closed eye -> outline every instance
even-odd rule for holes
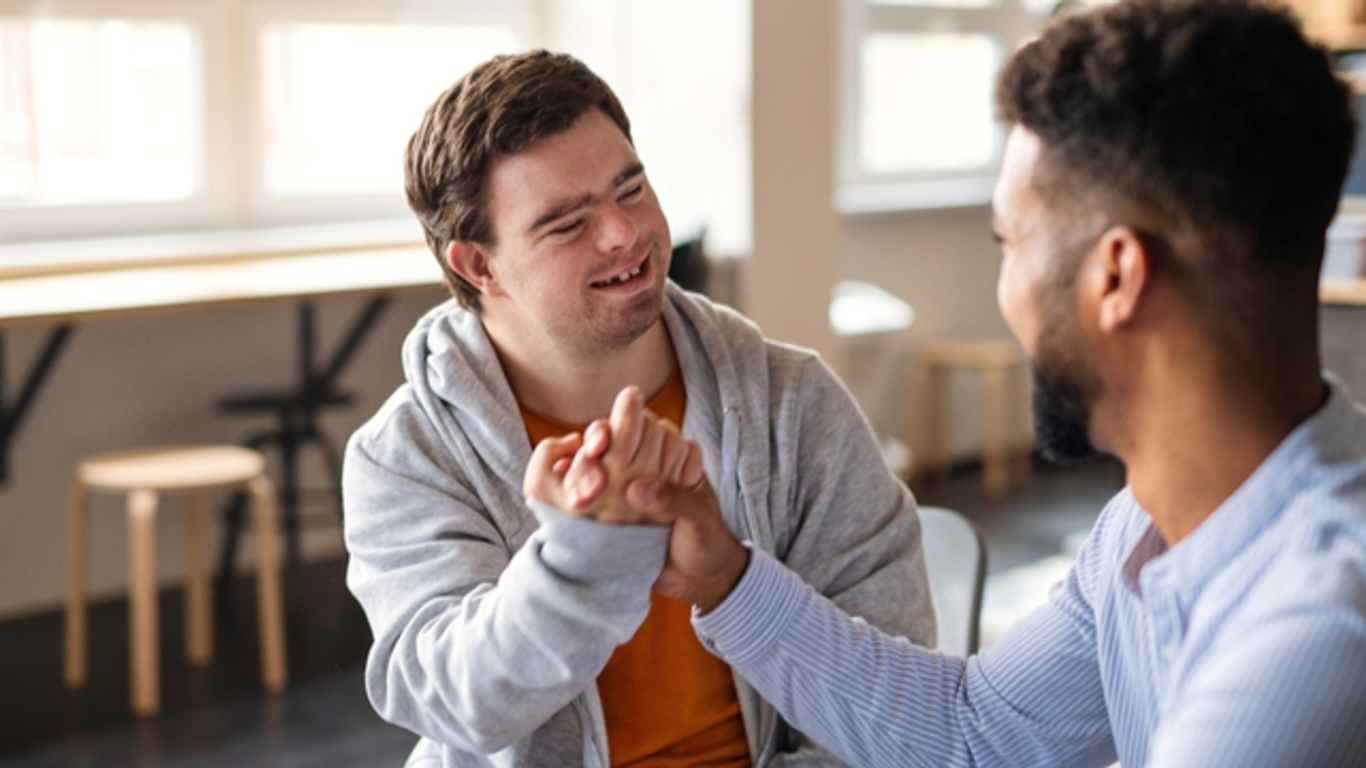
[[[581,218],[549,230],[548,234],[553,235],[565,235],[571,233],[580,227],[583,221]]]
[[[632,202],[640,197],[643,193],[644,186],[641,182],[628,189],[619,196],[619,202]]]

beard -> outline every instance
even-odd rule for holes
[[[1074,351],[1080,348],[1077,344],[1060,345],[1071,352],[1053,352],[1058,347],[1040,348],[1037,361],[1030,361],[1032,384],[1032,417],[1040,451],[1047,459],[1059,463],[1077,463],[1093,458],[1099,453],[1090,440],[1091,414],[1101,389],[1099,380],[1088,363]],[[1058,333],[1053,338],[1066,336]]]

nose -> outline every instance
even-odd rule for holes
[[[639,238],[640,228],[631,213],[615,202],[603,206],[597,229],[597,245],[602,252],[614,252],[631,248]]]

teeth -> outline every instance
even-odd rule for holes
[[[622,283],[641,274],[643,268],[643,264],[636,268],[599,283],[599,285],[609,285]]]

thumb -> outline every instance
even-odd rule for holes
[[[665,497],[665,487],[659,478],[638,478],[630,482],[625,489],[625,498],[628,504],[638,510],[648,512],[661,511],[668,505]]]
[[[539,485],[549,476],[559,477],[562,473],[563,462],[574,456],[581,444],[582,438],[577,432],[566,436],[543,440],[535,447],[524,478],[523,493],[529,497],[534,496]]]

